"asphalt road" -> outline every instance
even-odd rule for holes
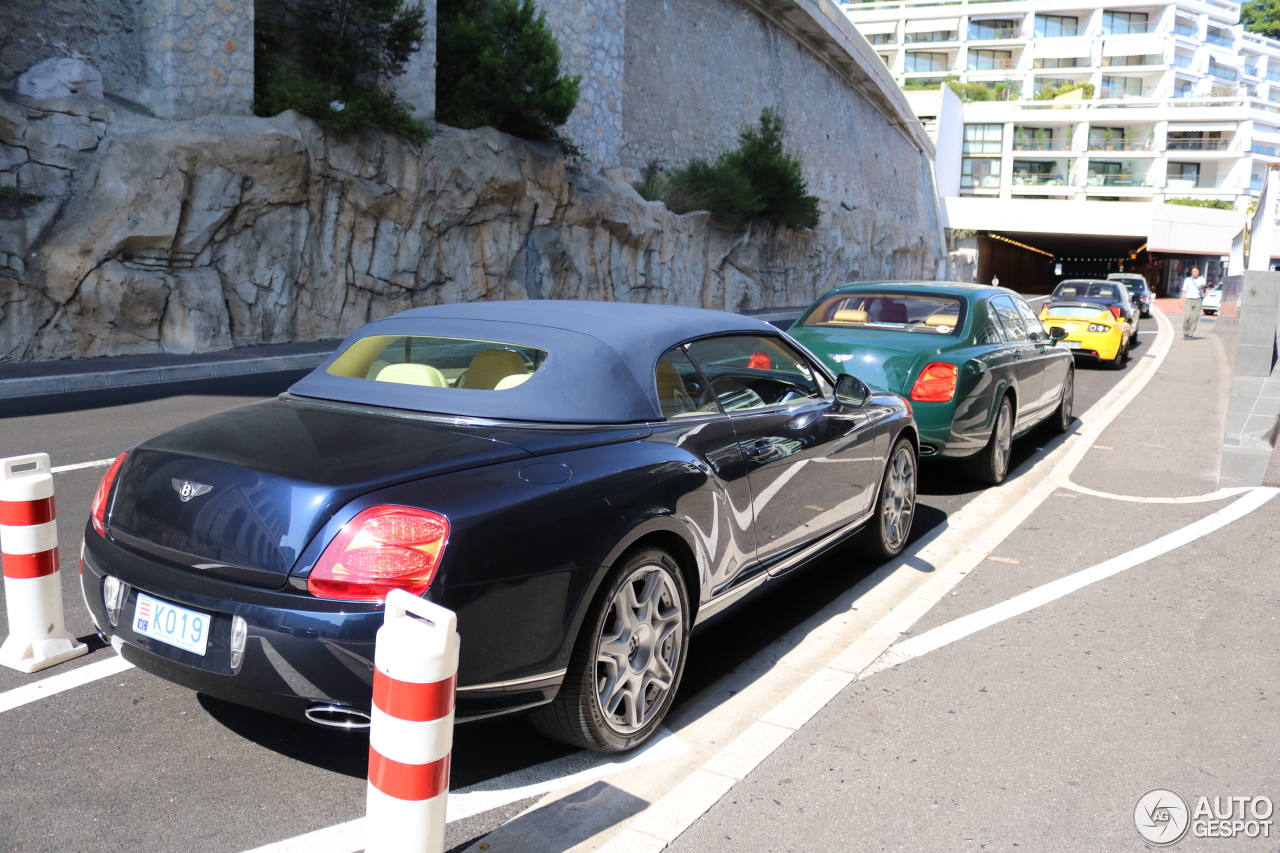
[[[358,817],[363,811],[368,739],[302,725],[207,698],[134,670],[3,713],[0,719],[0,851],[191,851],[232,853]],[[6,401],[0,421],[0,457],[36,451],[50,452],[54,467],[110,457],[152,435],[193,419],[279,393],[302,374],[290,373]],[[693,642],[678,703],[686,702],[876,568],[845,548],[781,584],[767,597],[701,632]],[[522,719],[471,724],[457,730],[452,770],[455,789],[568,754],[569,750],[536,734]],[[41,675],[58,673],[114,655],[97,641],[80,595],[75,570],[81,534],[102,467],[56,474],[62,577],[68,629],[91,646],[91,655]],[[925,465],[913,539],[922,537],[978,493],[948,464]],[[1126,374],[1080,364],[1077,371],[1076,411],[1086,410]],[[464,845],[507,819],[525,804],[518,803],[450,825],[447,846]],[[1036,456],[1042,435],[1035,432],[1015,444],[1014,466]],[[0,669],[0,693],[36,679]]]

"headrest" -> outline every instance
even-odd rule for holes
[[[832,322],[838,323],[859,324],[865,324],[868,319],[868,312],[864,310],[854,309],[841,309],[836,311],[832,318]]]
[[[958,323],[958,314],[938,313],[927,317],[925,321],[925,325],[930,327],[945,326],[955,327]]]
[[[508,350],[495,348],[483,351],[474,356],[470,363],[462,383],[464,388],[473,389],[494,390],[499,382],[504,378],[513,375],[526,375],[527,370],[524,360],[518,353]]]
[[[448,382],[442,373],[434,367],[428,365],[411,363],[400,363],[388,365],[380,370],[376,377],[376,381],[391,382],[413,385],[436,387],[448,387]]]
[[[505,377],[498,381],[493,390],[503,390],[515,387],[523,383],[529,379],[532,374],[513,374]]]

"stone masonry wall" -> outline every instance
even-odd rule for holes
[[[932,190],[923,184],[922,153],[896,128],[827,65],[740,0],[628,0],[622,165],[640,170],[651,160],[669,167],[680,167],[694,154],[711,160],[722,150],[736,146],[739,128],[757,121],[764,106],[777,108],[786,120],[788,148],[802,153],[809,188],[829,208],[870,209],[918,228],[929,229],[926,201]]]
[[[254,79],[253,44],[254,0],[132,0],[136,4],[145,76],[137,99],[159,117],[179,119],[216,114],[247,115],[251,113]]]
[[[720,230],[706,214],[674,215],[660,202],[644,202],[630,186],[594,175],[569,172],[554,146],[519,141],[492,130],[443,130],[428,144],[416,145],[390,135],[327,136],[312,122],[289,113],[272,119],[219,117],[173,123],[107,109],[84,98],[63,102],[0,102],[0,179],[49,196],[34,206],[0,203],[0,361],[155,352],[199,352],[253,344],[338,337],[371,319],[421,305],[492,299],[571,298],[674,304],[733,310],[804,304],[838,282],[860,278],[919,277],[937,265],[927,233],[870,208],[832,211],[819,229],[798,233],[760,223],[742,231]]]

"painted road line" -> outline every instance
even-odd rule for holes
[[[690,751],[690,746],[668,730],[660,729],[656,738],[640,750],[623,755],[606,756],[586,750],[460,789],[449,794],[447,822],[451,823],[529,798],[539,796],[569,785],[580,784],[681,755]],[[364,847],[363,817],[253,849],[245,853],[351,853]]]
[[[948,520],[948,534],[909,557],[899,558],[900,565],[882,583],[902,582],[903,572],[922,569],[933,573],[857,639],[837,653],[793,694],[801,699],[784,698],[762,719],[794,731],[889,649],[893,643],[1003,541],[1056,489],[1061,481],[1055,474],[1069,475],[1108,426],[1156,374],[1172,346],[1172,327],[1165,320],[1160,328],[1163,333],[1125,379],[1080,417],[1080,427],[1027,471],[1018,473],[1000,486],[986,490]],[[743,732],[683,782],[665,794],[599,849],[599,853],[636,853],[663,850],[738,781],[723,772],[733,754],[751,755],[758,763],[786,739],[756,728]],[[931,561],[929,551],[941,551],[956,533],[965,546],[949,560]],[[493,845],[495,853],[504,849]]]
[[[114,656],[108,659],[86,665],[73,670],[49,677],[0,693],[0,713],[37,701],[42,699],[131,669],[134,665],[118,656]]]
[[[104,467],[111,465],[114,461],[115,457],[104,459],[55,467],[51,468],[51,473],[60,473],[82,469]]]
[[[983,610],[970,614],[906,640],[893,647],[858,676],[863,678],[948,645],[979,631],[1059,599],[1084,587],[1149,561],[1212,533],[1259,508],[1280,493],[1278,488],[1255,488],[1228,506],[1187,526],[1133,550],[1073,574],[1048,583]]]

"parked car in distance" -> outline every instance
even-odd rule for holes
[[[959,283],[887,281],[844,284],[819,297],[790,329],[790,334],[835,370],[850,369],[874,388],[910,397],[920,435],[921,456],[961,459],[973,479],[989,484],[1001,483],[1008,470],[1012,441],[1045,420],[1064,432],[1072,421],[1074,366],[1069,351],[1055,340],[1020,295],[1006,288]]]
[[[1145,277],[1136,273],[1112,273],[1107,276],[1108,280],[1121,282],[1125,287],[1131,300],[1138,308],[1141,317],[1149,317],[1151,313],[1151,308],[1153,296],[1151,289]]]
[[[1134,333],[1138,328],[1140,314],[1134,302],[1130,299],[1127,289],[1120,282],[1105,280],[1081,279],[1070,279],[1059,282],[1045,304],[1051,305],[1057,302],[1086,302],[1099,305],[1111,312],[1116,319],[1123,319],[1131,326]]]
[[[101,481],[84,534],[82,589],[98,632],[142,669],[226,700],[337,728],[365,728],[371,713],[374,642],[388,591],[402,588],[456,611],[461,642],[456,711],[460,721],[531,710],[534,724],[552,737],[607,753],[635,747],[657,731],[681,680],[692,631],[855,534],[863,549],[883,559],[898,554],[907,542],[916,504],[917,433],[906,401],[836,372],[768,323],[728,313],[660,306],[560,301],[455,304],[417,309],[367,324],[346,338],[333,356],[280,397],[223,412],[161,434],[120,455]]]
[[[1120,369],[1128,357],[1131,339],[1136,332],[1132,325],[1098,303],[1083,301],[1058,301],[1044,305],[1039,318],[1051,330],[1060,329],[1066,332],[1062,342],[1075,356],[1093,358],[1113,369]]]
[[[1205,314],[1212,315],[1217,315],[1220,309],[1222,294],[1222,290],[1221,286],[1214,286],[1207,289],[1204,295],[1202,303],[1202,310]]]

